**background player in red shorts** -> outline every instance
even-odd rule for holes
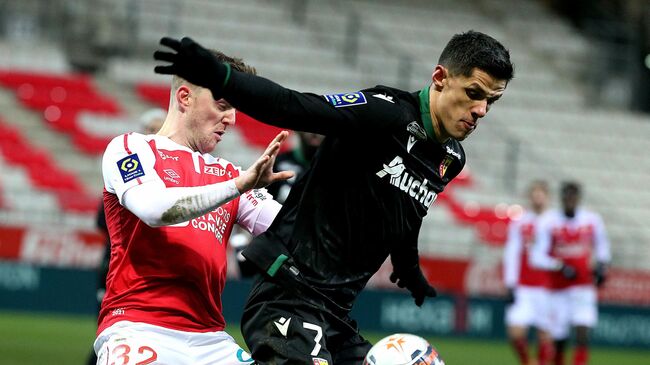
[[[530,208],[518,219],[512,221],[509,227],[508,236],[503,258],[504,282],[508,290],[508,305],[505,318],[508,336],[521,365],[527,365],[535,362],[529,358],[527,340],[529,327],[533,326],[537,329],[538,343],[538,359],[539,365],[547,365],[552,358],[553,350],[553,342],[549,332],[550,327],[549,304],[550,293],[548,288],[549,276],[547,271],[537,269],[530,267],[529,258],[530,250],[534,242],[535,226],[539,218],[547,208],[549,200],[549,193],[548,184],[544,181],[533,181],[530,186],[528,193]]]
[[[576,330],[576,347],[574,355],[574,365],[586,365],[588,358],[588,330],[596,325],[598,315],[596,286],[600,286],[604,282],[606,266],[611,257],[609,244],[602,219],[598,214],[579,207],[581,192],[580,186],[574,182],[565,182],[561,188],[562,209],[550,211],[539,221],[536,241],[531,258],[534,266],[551,270],[551,304],[553,319],[551,334],[555,340],[556,353],[555,364],[560,365],[564,363],[564,352],[572,325]],[[593,258],[597,263],[592,265]]]

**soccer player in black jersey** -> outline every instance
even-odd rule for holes
[[[438,195],[465,165],[465,154],[460,142],[477,128],[479,120],[502,95],[514,73],[508,50],[494,38],[480,32],[470,31],[452,37],[443,50],[430,80],[419,92],[409,92],[382,85],[351,93],[320,95],[290,90],[264,78],[235,71],[215,59],[210,52],[189,38],[178,40],[163,37],[160,43],[173,51],[155,51],[154,58],[170,63],[156,66],[155,71],[164,74],[176,74],[193,83],[209,88],[215,99],[224,98],[235,107],[262,122],[283,128],[322,134],[326,136],[312,161],[311,167],[293,187],[282,209],[269,229],[252,241],[242,254],[261,271],[250,293],[242,319],[242,332],[254,358],[259,364],[360,364],[371,345],[360,335],[355,321],[348,316],[356,297],[389,254],[394,268],[391,280],[410,291],[417,305],[436,294],[419,267],[417,242],[422,220]]]
[[[277,202],[284,203],[293,185],[308,169],[315,153],[322,142],[323,136],[318,134],[306,132],[297,132],[298,144],[291,150],[278,154],[274,166],[274,171],[294,171],[294,177],[290,179],[273,183],[266,187],[267,191],[273,196]]]

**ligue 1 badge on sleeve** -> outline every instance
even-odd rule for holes
[[[324,95],[325,99],[336,108],[342,107],[346,107],[365,104],[367,103],[365,96],[362,92],[353,92],[349,93],[330,94]]]
[[[137,154],[133,154],[123,158],[116,163],[124,183],[126,183],[132,180],[142,176],[145,174]]]

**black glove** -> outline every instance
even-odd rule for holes
[[[606,275],[607,269],[605,264],[600,262],[598,263],[597,263],[593,271],[594,280],[594,284],[598,287],[601,287],[604,283],[606,279]]]
[[[577,275],[577,271],[576,270],[573,266],[569,265],[563,264],[560,270],[560,271],[564,278],[569,279],[567,280],[572,280],[576,279]]]
[[[505,303],[508,305],[510,305],[514,303],[515,301],[514,289],[512,288],[507,288],[506,296],[505,299]]]
[[[424,276],[418,264],[405,270],[395,270],[390,276],[391,282],[396,283],[398,287],[405,288],[410,291],[412,296],[414,298],[416,306],[420,306],[423,304],[425,297],[434,297],[437,295],[436,291],[428,282]]]
[[[163,66],[159,65],[154,68],[155,73],[172,75],[176,75],[196,85],[210,89],[215,100],[220,99],[224,85],[230,73],[230,66],[221,62],[209,51],[188,37],[184,37],[179,41],[170,37],[165,37],[160,40],[160,44],[170,48],[176,52],[166,52],[158,50],[154,52],[154,59],[171,63],[171,65]]]

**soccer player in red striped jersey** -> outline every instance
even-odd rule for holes
[[[105,296],[101,306],[97,336],[94,346],[98,356],[97,364],[221,364],[232,365],[249,364],[253,361],[224,330],[225,324],[220,296],[226,280],[226,248],[233,225],[237,224],[254,235],[265,232],[281,208],[262,187],[274,182],[291,178],[291,172],[273,172],[272,167],[281,142],[287,138],[287,132],[281,132],[253,165],[246,170],[241,170],[226,160],[209,155],[235,121],[235,109],[223,99],[214,99],[210,90],[193,84],[179,77],[173,77],[170,105],[164,124],[157,134],[144,135],[136,133],[123,134],[110,142],[103,156],[104,204],[111,245],[111,254]],[[239,60],[217,53],[217,57],[244,73],[253,71]]]
[[[551,301],[553,320],[551,333],[555,341],[556,354],[555,365],[564,365],[564,352],[571,328],[575,327],[576,347],[574,354],[573,365],[586,365],[588,360],[588,329],[595,327],[597,320],[597,287],[604,283],[607,265],[611,259],[610,246],[602,219],[597,213],[579,207],[581,192],[580,186],[574,182],[565,182],[561,188],[561,209],[548,212],[539,221],[535,243],[531,257],[533,265],[550,271]],[[595,265],[591,264],[595,258]]]
[[[534,242],[535,226],[539,218],[547,208],[549,200],[549,193],[548,184],[544,181],[533,181],[530,186],[528,193],[530,209],[519,218],[514,220],[510,223],[506,245],[503,258],[504,282],[508,290],[508,304],[505,319],[508,337],[521,365],[526,365],[536,363],[529,357],[528,348],[528,331],[531,326],[535,327],[537,331],[538,347],[538,365],[548,365],[552,359],[553,353],[553,341],[549,333],[550,327],[549,301],[550,293],[548,288],[549,276],[548,272],[531,267],[529,260],[530,250]]]

